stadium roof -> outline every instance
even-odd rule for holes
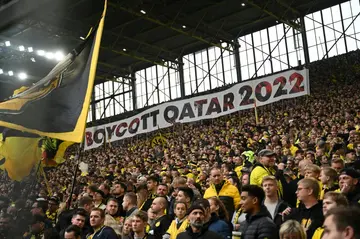
[[[126,76],[135,71],[155,64],[170,66],[176,68],[181,62],[181,56],[212,46],[222,47],[224,50],[233,51],[231,46],[238,37],[275,25],[279,22],[283,22],[289,26],[298,28],[299,24],[295,19],[301,16],[344,2],[343,0],[235,0],[109,0],[104,32],[97,73],[97,81],[103,81],[114,76]],[[53,51],[61,50],[65,53],[75,47],[87,33],[90,27],[98,22],[103,6],[103,1],[97,0],[20,0],[16,1],[6,0],[0,0],[0,68],[8,70],[26,71],[29,76],[29,81],[35,81],[47,74],[56,63],[36,54],[36,50]],[[15,81],[1,74],[0,81]],[[20,51],[18,46],[24,46],[25,51]],[[11,46],[6,46],[5,41],[11,42]],[[29,53],[28,47],[33,51]]]

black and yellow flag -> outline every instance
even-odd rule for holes
[[[0,135],[0,169],[5,170],[10,178],[13,180],[20,181],[25,177],[29,175],[31,171],[36,164],[40,163],[42,152],[41,148],[39,144],[40,140],[40,136],[23,133],[19,131],[13,130],[4,130]]]
[[[15,94],[7,100],[0,102],[0,125],[5,127],[49,137],[74,142],[82,142],[86,125],[86,121],[94,83],[101,39],[106,11],[106,0],[105,0],[104,9],[101,19],[97,27],[93,28],[84,42],[67,55],[65,59],[53,68],[51,72],[45,77],[29,88],[23,88],[15,92]]]

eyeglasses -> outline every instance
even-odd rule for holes
[[[303,188],[299,187],[298,186],[297,191],[300,191],[304,189],[309,189],[307,188]]]

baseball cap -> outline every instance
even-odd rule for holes
[[[199,205],[193,205],[188,209],[187,214],[188,216],[192,211],[197,210],[201,210],[204,214],[205,212],[205,211],[203,207]]]
[[[351,177],[357,179],[355,178],[360,178],[360,175],[358,171],[352,168],[344,168],[340,173],[340,175],[347,175]]]
[[[272,156],[276,155],[275,152],[271,151],[273,150],[268,149],[264,149],[260,151],[259,150],[258,156],[261,157],[268,156]]]

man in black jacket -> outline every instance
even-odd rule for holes
[[[266,208],[262,203],[265,198],[265,194],[262,188],[256,185],[246,185],[242,188],[241,199],[241,203],[243,212],[247,213],[246,218],[246,224],[243,230],[241,238],[244,239],[277,239],[278,237],[277,227],[273,221],[270,214]]]
[[[339,180],[339,184],[341,191],[347,198],[350,204],[354,206],[360,206],[360,188],[358,185],[359,180],[360,176],[358,172],[355,169],[351,168],[344,168],[340,173]]]
[[[322,226],[324,219],[321,202],[319,204],[318,198],[320,191],[320,187],[317,180],[310,178],[306,178],[299,181],[298,186],[296,193],[298,199],[302,204],[298,208],[294,208],[290,210],[290,214],[284,219],[288,220],[290,219],[298,221],[305,229],[308,238],[312,238],[314,233],[317,228]],[[287,208],[287,212],[283,212],[283,214],[289,213]]]
[[[207,227],[204,227],[205,223],[205,213],[204,208],[199,205],[193,205],[188,211],[188,218],[190,225],[186,230],[186,231],[179,234],[176,238],[177,239],[222,239],[222,237],[218,234],[214,232],[210,231],[209,231]]]
[[[110,227],[106,226],[104,226],[105,216],[105,212],[101,209],[97,208],[93,208],[91,212],[90,217],[90,223],[94,231],[94,233],[92,234],[87,236],[87,238],[92,239],[118,239],[118,237],[114,230]]]

